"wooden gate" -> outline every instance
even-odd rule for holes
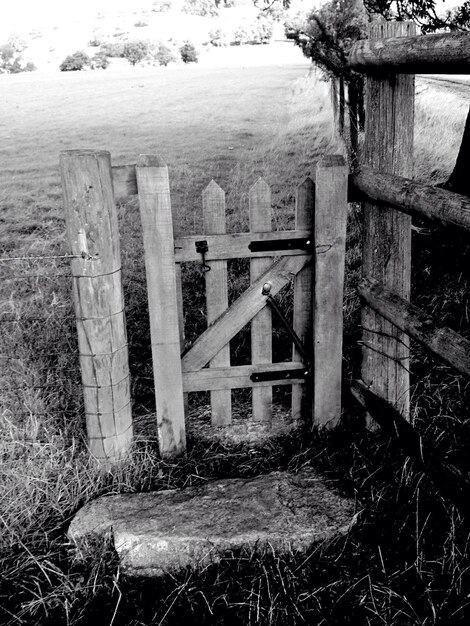
[[[211,392],[212,425],[227,426],[231,424],[231,389],[253,387],[253,420],[263,422],[272,420],[272,385],[293,385],[292,412],[294,420],[313,418],[317,425],[334,425],[341,416],[342,311],[347,205],[347,169],[341,156],[324,157],[317,166],[315,184],[308,178],[297,192],[295,230],[272,232],[271,197],[269,186],[261,178],[250,190],[250,233],[226,234],[224,192],[213,180],[203,192],[204,234],[174,239],[167,166],[158,156],[142,155],[135,167],[143,229],[159,439],[161,455],[172,455],[185,449],[185,393],[206,390]],[[206,266],[207,329],[181,357],[184,334],[180,263],[201,260]],[[298,337],[291,362],[272,363],[272,310],[276,311],[274,296],[293,279],[294,283],[294,337]],[[228,307],[227,278],[227,259],[249,257],[251,286]],[[251,321],[252,365],[230,366],[229,341]]]
[[[108,463],[125,456],[132,442],[132,420],[124,301],[122,291],[118,225],[115,198],[138,193],[143,229],[160,454],[167,457],[183,451],[186,445],[185,393],[204,390],[211,392],[212,425],[229,426],[231,422],[231,389],[253,387],[253,421],[270,424],[273,385],[292,384],[292,413],[294,421],[307,421],[326,426],[337,424],[341,410],[342,312],[347,203],[347,169],[341,156],[324,157],[317,165],[315,184],[308,178],[297,191],[295,231],[272,232],[270,188],[260,179],[250,190],[250,233],[226,234],[224,191],[212,181],[203,193],[204,234],[174,239],[167,165],[157,156],[143,154],[136,165],[112,167],[108,151],[66,151],[60,155],[68,236],[74,257],[71,264],[89,448],[93,456]],[[206,268],[207,329],[183,356],[184,332],[180,265],[187,261],[204,261]],[[272,312],[280,313],[274,296],[289,282],[294,281],[293,325],[290,331],[294,344],[291,362],[272,363]],[[227,280],[227,259],[249,257],[251,286],[228,307]],[[252,364],[233,367],[230,363],[229,340],[250,321]]]

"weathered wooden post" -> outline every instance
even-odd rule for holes
[[[170,457],[183,452],[186,448],[185,419],[181,364],[180,327],[178,311],[178,294],[175,268],[174,241],[168,171],[166,164],[158,155],[140,155],[136,167],[136,172],[142,224],[149,308],[152,352],[156,397],[157,421],[160,452],[163,457]]]
[[[312,337],[313,285],[314,275],[313,264],[309,264],[298,273],[294,280],[293,321],[293,327],[304,346],[312,346]],[[315,197],[315,185],[311,179],[307,178],[297,189],[295,209],[295,227],[299,230],[304,229],[313,233],[314,223]],[[304,421],[311,416],[313,391],[308,384],[293,384],[292,389],[292,417],[295,422]],[[297,347],[293,345],[293,361],[302,361],[302,357]]]
[[[109,463],[124,457],[131,444],[133,435],[130,394],[130,383],[123,294],[122,290],[120,248],[116,208],[114,201],[110,153],[103,151],[77,150],[61,152],[60,160],[67,233],[73,254],[81,258],[72,259],[73,295],[77,322],[78,338],[89,448],[91,453],[99,460]]]
[[[411,178],[413,166],[414,94],[414,75],[380,73],[375,73],[366,77],[366,121],[363,163],[377,171]],[[409,344],[407,336],[367,306],[362,309],[363,349],[361,377],[370,389],[396,407],[403,416],[409,416]],[[411,217],[395,211],[390,211],[371,203],[364,203],[363,275],[379,281],[386,288],[408,301],[410,294],[411,247]],[[370,39],[415,35],[415,25],[409,22],[380,22],[371,26]]]
[[[315,207],[313,233],[315,253],[313,301],[313,415],[314,425],[332,427],[338,423],[341,413],[342,346],[343,326],[343,294],[345,262],[348,169],[342,156],[326,156],[317,164],[315,183]]]

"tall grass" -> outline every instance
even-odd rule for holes
[[[0,621],[7,624],[222,624],[383,624],[391,625],[466,624],[469,617],[468,525],[433,489],[432,485],[384,436],[356,430],[354,407],[345,395],[346,417],[343,427],[330,434],[294,433],[256,447],[192,440],[187,458],[170,463],[159,460],[156,445],[148,323],[137,203],[132,201],[119,206],[124,276],[137,437],[133,451],[124,463],[104,473],[86,454],[79,388],[68,388],[78,377],[68,279],[53,276],[67,271],[59,260],[30,268],[26,261],[2,267],[2,312],[18,320],[2,338],[2,348],[18,360],[3,366],[0,383],[8,393],[2,396],[0,488],[0,571]],[[243,551],[227,553],[221,563],[180,572],[153,582],[124,578],[109,541],[92,543],[77,553],[64,535],[70,518],[81,504],[101,494],[181,487],[214,477],[251,476],[274,469],[298,470],[312,466],[357,500],[360,520],[347,536],[312,548],[309,552],[280,554],[268,549],[262,556]],[[212,177],[226,190],[230,232],[246,230],[248,219],[248,188],[262,175],[272,187],[275,228],[292,227],[295,187],[312,173],[318,154],[343,150],[334,133],[327,85],[313,75],[296,80],[282,112],[258,136],[250,125],[238,129],[237,139],[211,149],[188,148],[186,160],[169,148],[171,184],[177,234],[197,233],[202,226],[201,191]],[[467,400],[465,383],[441,365],[429,364],[418,351],[414,360],[414,419],[427,440],[466,468]],[[466,302],[460,302],[467,286],[466,272],[450,263],[452,237],[445,244],[446,255],[439,254],[438,233],[415,235],[415,297],[466,333]],[[11,235],[2,240],[3,254],[64,252],[63,233],[57,207],[57,184],[50,173],[43,192],[46,220],[37,220],[31,180],[23,184],[32,193],[21,224],[14,223],[15,197],[11,186],[4,200]],[[357,301],[353,291],[360,265],[360,214],[353,208],[350,219],[346,301],[345,376],[354,376],[358,334]],[[428,146],[440,123],[434,98],[418,101],[416,159],[423,177],[427,176]],[[204,325],[201,273],[196,264],[186,269],[185,280],[193,289],[185,301],[189,341]],[[458,138],[459,120],[445,136],[452,147],[443,150],[439,168],[450,172]],[[243,263],[231,267],[231,298],[244,286]],[[4,280],[21,272],[40,275],[19,281]],[[447,283],[444,299],[430,289],[433,281],[440,287]],[[49,361],[39,353],[60,352],[64,357]],[[46,315],[49,323],[19,322]],[[16,390],[33,381],[40,390]]]

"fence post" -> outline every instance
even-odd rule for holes
[[[383,173],[391,173],[411,178],[413,166],[414,92],[414,75],[387,74],[382,76],[368,76],[366,82],[366,124],[363,163]],[[409,346],[407,336],[367,306],[362,311],[363,345],[361,375],[364,382],[374,393],[391,403],[406,418],[409,414]],[[411,217],[396,211],[389,211],[367,202],[364,207],[363,276],[377,280],[387,289],[408,300],[410,291],[411,247]],[[381,22],[371,26],[370,39],[415,35],[415,25],[409,22]]]
[[[341,412],[342,344],[343,326],[343,298],[347,210],[347,191],[348,169],[342,156],[326,156],[317,164],[315,186],[314,242],[316,251],[315,256],[313,302],[313,355],[314,359],[313,404],[313,423],[320,426],[333,427],[339,422]]]
[[[176,273],[174,254],[174,239],[169,185],[168,168],[162,159],[155,155],[140,155],[136,167],[137,184],[142,222],[149,309],[153,366],[155,386],[158,433],[161,456],[170,457],[185,451],[186,446],[185,419],[181,364],[180,327]]]
[[[92,454],[99,460],[113,462],[124,456],[132,443],[132,420],[130,398],[130,384],[123,293],[122,295],[120,249],[116,207],[114,201],[110,154],[104,151],[75,150],[61,152],[60,160],[67,234],[73,253],[83,258],[72,259],[73,293],[77,324],[80,360],[89,447]]]

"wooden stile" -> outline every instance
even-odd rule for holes
[[[309,264],[294,279],[293,328],[308,351],[312,344],[313,270],[313,265]],[[308,178],[298,188],[296,197],[295,216],[296,229],[306,229],[313,237],[315,201],[315,187],[312,179]],[[292,417],[295,422],[312,414],[312,390],[310,385],[306,384],[298,385],[292,385]],[[293,351],[293,360],[301,359],[297,349],[294,344]]]
[[[207,320],[208,325],[214,322],[228,307],[227,261],[223,260],[209,262],[210,271],[205,272]],[[212,180],[203,192],[203,218],[205,234],[225,234],[226,230],[225,201],[225,192]],[[211,391],[211,408],[212,426],[225,426],[231,424],[231,393],[230,389]],[[228,342],[210,362],[210,368],[230,366],[230,346]]]
[[[400,75],[385,75],[384,77],[368,76],[366,86],[366,125],[363,161],[365,165],[382,172],[411,177],[413,165],[414,93],[414,76]],[[369,307],[362,309],[363,349],[361,376],[364,382],[377,394],[392,404],[405,416],[409,416],[409,351],[407,337]],[[363,275],[376,279],[388,289],[408,300],[410,292],[411,243],[411,217],[394,211],[386,211],[372,203],[364,203]],[[371,27],[370,39],[414,35],[415,25],[408,22],[381,22]]]
[[[268,363],[272,363],[272,314],[269,308],[265,306],[251,321],[251,357],[253,365]],[[266,232],[272,230],[271,194],[269,186],[260,178],[251,188],[249,192],[250,226],[250,232]],[[253,388],[252,404],[254,421],[269,422],[272,417],[272,387]],[[253,284],[270,266],[272,262],[270,257],[251,259],[250,264],[250,280]]]
[[[77,321],[78,339],[89,448],[91,453],[101,461],[109,463],[124,457],[129,449],[133,438],[127,342],[121,275],[121,264],[117,213],[114,201],[110,154],[104,151],[77,150],[61,152],[60,161],[67,232],[73,254],[83,257],[74,259],[71,264],[73,279],[73,296]]]
[[[343,332],[343,293],[345,262],[347,207],[348,170],[343,158],[339,156],[326,156],[317,164],[315,186],[314,243],[316,247],[313,298],[313,353],[314,357],[313,406],[313,418],[316,425],[324,427],[334,427],[341,417],[342,336]]]
[[[184,405],[180,353],[180,317],[178,311],[178,297],[175,270],[172,217],[167,166],[160,157],[152,155],[140,155],[136,168],[143,235],[149,307],[151,340],[154,373],[159,444],[161,456],[168,457],[183,452],[186,446]]]

